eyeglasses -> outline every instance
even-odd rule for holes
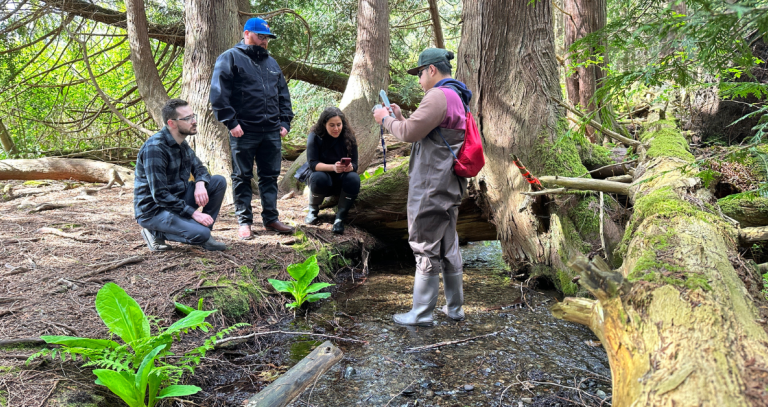
[[[196,121],[197,118],[197,114],[192,114],[192,115],[177,119],[172,119],[178,121],[182,121],[187,122]]]
[[[258,39],[262,41],[267,41],[268,43],[271,39],[272,38],[267,35],[261,34],[257,34]]]
[[[419,78],[421,78],[423,72],[429,68],[428,66],[418,71],[417,76]]]

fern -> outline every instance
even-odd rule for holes
[[[194,370],[209,350],[213,350],[216,342],[232,332],[236,330],[251,325],[246,323],[237,323],[211,336],[200,346],[190,351],[186,352],[179,362],[182,367],[186,369],[193,375]]]

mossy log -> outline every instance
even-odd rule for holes
[[[650,144],[649,151],[641,152],[640,177],[632,185],[630,193],[635,209],[618,252],[624,259],[622,266],[614,272],[602,264],[587,262],[584,258],[573,261],[573,267],[580,275],[579,283],[594,295],[597,299],[567,298],[552,308],[556,316],[588,326],[600,339],[608,354],[613,380],[613,406],[768,406],[768,334],[760,322],[758,310],[731,260],[737,258],[738,232],[718,214],[715,199],[688,165],[693,161],[683,137],[671,122],[657,122],[646,130],[640,141]],[[667,155],[656,143],[669,148]]]
[[[115,173],[124,182],[133,182],[134,170],[109,163],[83,159],[49,158],[36,159],[0,160],[0,180],[38,180],[42,179],[59,180],[75,180],[87,182],[96,182],[107,183],[114,179]]]
[[[724,214],[739,222],[742,227],[749,227],[768,226],[768,198],[753,196],[746,196],[733,198],[729,196],[719,200],[720,207]]]
[[[387,172],[362,181],[361,191],[354,208],[350,213],[350,220],[355,226],[363,228],[384,242],[406,241],[408,237],[407,219],[408,167],[407,162],[399,166],[391,169]],[[466,194],[459,209],[459,215],[457,223],[457,232],[461,242],[472,241],[497,240],[496,227],[483,217],[482,212],[471,195]]]

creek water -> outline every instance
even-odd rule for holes
[[[395,325],[391,314],[410,310],[413,279],[412,270],[376,270],[362,284],[359,280],[349,289],[310,313],[309,321],[317,332],[366,340],[370,344],[336,342],[344,352],[343,359],[311,385],[290,406],[528,406],[589,406],[610,405],[611,392],[610,371],[606,354],[595,336],[585,327],[554,318],[548,308],[558,299],[551,293],[522,287],[520,282],[510,279],[501,257],[498,241],[467,244],[461,249],[465,264],[464,285],[466,320],[454,323],[436,310],[434,326],[414,328]],[[321,342],[311,337],[295,337],[283,348],[284,356],[297,362]],[[420,352],[409,352],[410,348],[462,340],[476,337],[471,341],[431,348]],[[438,307],[445,303],[442,289]]]

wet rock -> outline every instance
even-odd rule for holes
[[[344,376],[345,379],[349,379],[350,378],[357,373],[355,368],[350,366],[348,366],[345,371]]]
[[[474,386],[469,384],[465,384],[467,385],[464,385],[464,390],[468,392],[474,390]]]
[[[384,333],[385,333],[389,331],[389,330],[385,328],[380,331]]]
[[[432,398],[436,395],[435,394],[433,391],[429,390],[425,392],[424,396],[428,398]]]
[[[596,395],[600,398],[604,400],[606,399],[607,395],[604,391],[600,390],[599,389],[596,393]]]
[[[533,403],[533,399],[531,398],[521,398],[521,400],[522,402],[527,404],[531,404]]]

